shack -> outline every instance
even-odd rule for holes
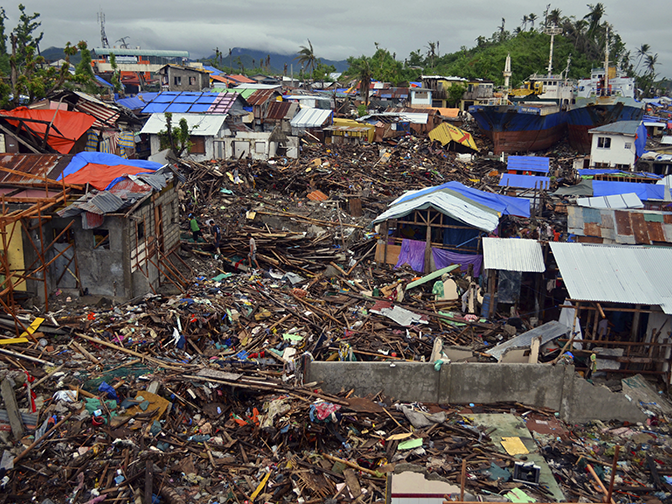
[[[453,264],[460,264],[465,270],[471,264],[477,277],[480,273],[482,262],[482,237],[498,233],[501,215],[530,216],[530,206],[527,200],[483,192],[466,186],[458,182],[449,183],[417,191],[409,191],[391,203],[388,209],[373,221],[374,225],[379,224],[379,239],[376,251],[376,260],[399,267],[407,263],[417,272],[429,272]]]

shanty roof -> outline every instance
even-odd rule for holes
[[[431,131],[428,133],[429,139],[438,141],[445,146],[451,142],[455,142],[478,152],[478,148],[471,134],[461,129],[446,123],[442,123]]]
[[[619,121],[614,123],[608,124],[590,129],[588,133],[617,134],[631,136],[635,136],[641,123],[640,121]]]
[[[538,241],[529,239],[499,238],[486,237],[482,238],[483,248],[484,269],[501,270],[523,272],[545,272],[545,265],[542,250]]]
[[[236,93],[243,97],[246,100],[257,91],[254,89],[231,89],[219,87],[215,86],[214,88],[219,92],[224,93]]]
[[[190,131],[190,135],[195,136],[217,136],[224,125],[227,115],[225,114],[182,114],[172,113],[172,125],[178,125],[182,118],[186,119]],[[156,134],[166,129],[166,121],[165,114],[161,113],[156,113],[151,115],[145,124],[140,133]]]
[[[247,101],[250,106],[261,105],[265,103],[269,100],[279,95],[278,91],[275,89],[259,89],[250,95],[247,99]]]
[[[592,180],[593,196],[608,196],[622,194],[635,193],[642,201],[653,200],[664,200],[664,186],[662,185],[647,183],[638,183],[615,181],[610,181]]]
[[[660,306],[666,314],[672,315],[672,268],[667,267],[672,261],[672,248],[584,244],[577,243],[550,242],[550,246],[564,282],[571,298],[580,301],[587,301]]]
[[[542,176],[523,175],[503,173],[500,179],[499,186],[518,188],[535,189],[539,189],[548,190],[550,187],[550,178]]]
[[[177,113],[225,114],[228,113],[238,98],[238,94],[234,93],[189,92],[162,92],[157,95],[143,108],[142,113],[162,113],[166,112]]]
[[[523,171],[536,172],[545,174],[549,172],[550,163],[550,159],[546,157],[528,156],[509,156],[507,160],[507,170]]]
[[[116,99],[116,103],[121,106],[125,107],[131,110],[135,110],[145,108],[146,102],[142,100],[139,96],[131,96],[133,97],[122,98]]]
[[[643,203],[635,193],[628,193],[624,194],[606,196],[596,197],[577,198],[576,202],[578,206],[602,209],[610,209],[643,208]]]
[[[649,245],[655,244],[672,243],[672,213],[648,210],[601,208],[603,209],[569,206],[567,209],[568,213],[567,222],[568,231],[573,234],[601,239],[611,243]]]
[[[332,110],[309,108],[302,108],[294,118],[290,122],[291,126],[297,128],[318,128],[323,126],[327,122],[331,124],[331,118],[333,114]]]
[[[189,51],[158,50],[137,49],[123,48],[118,48],[94,48],[93,52],[98,55],[107,55],[114,54],[117,56],[149,56],[169,58],[189,58]]]
[[[116,127],[116,122],[120,115],[120,111],[118,107],[101,101],[91,95],[75,90],[74,92],[79,98],[75,106],[75,110],[91,115],[97,119],[93,124],[93,128],[112,128]]]
[[[360,122],[369,122],[387,118],[394,119],[401,122],[408,122],[414,124],[427,124],[428,120],[428,113],[412,112],[382,112],[380,113],[376,113],[364,116],[357,119]]]
[[[297,107],[298,109],[298,104],[294,102],[277,102],[273,101],[275,102],[270,103],[266,115],[266,119],[273,120],[291,119],[296,113]]]

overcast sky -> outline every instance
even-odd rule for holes
[[[520,25],[523,14],[535,13],[541,20],[547,3],[528,0],[449,2],[437,0],[417,0],[413,2],[370,0],[344,0],[329,3],[303,0],[251,0],[234,2],[210,0],[120,0],[106,4],[80,0],[22,0],[28,13],[39,12],[44,33],[43,48],[84,40],[92,47],[100,47],[100,26],[96,19],[102,4],[106,20],[106,34],[111,45],[119,45],[119,39],[126,36],[128,45],[151,49],[187,50],[194,59],[212,54],[216,46],[225,53],[232,47],[243,47],[283,53],[294,53],[310,39],[317,57],[340,59],[364,54],[370,56],[375,51],[374,42],[396,54],[397,59],[402,60],[413,50],[426,48],[428,41],[439,41],[441,54],[458,50],[462,46],[472,47],[479,35],[489,37],[505,17],[506,29],[511,30]],[[657,74],[672,78],[672,36],[668,15],[671,0],[650,0],[644,3],[627,0],[605,0],[606,19],[621,36],[633,54],[642,43],[650,44],[653,53],[658,53]],[[589,12],[585,0],[566,0],[550,7],[561,8],[563,15],[582,17]],[[6,8],[8,32],[15,26],[18,16],[18,3]]]

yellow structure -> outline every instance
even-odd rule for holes
[[[431,131],[430,131],[428,135],[431,140],[439,141],[443,146],[447,145],[451,142],[455,142],[461,145],[469,148],[475,151],[479,150],[471,134],[460,129],[452,125],[446,123],[442,123]]]

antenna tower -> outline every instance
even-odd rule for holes
[[[103,48],[109,48],[110,46],[105,30],[105,15],[101,8],[101,11],[97,13],[97,18],[100,25],[101,37],[101,43]]]

